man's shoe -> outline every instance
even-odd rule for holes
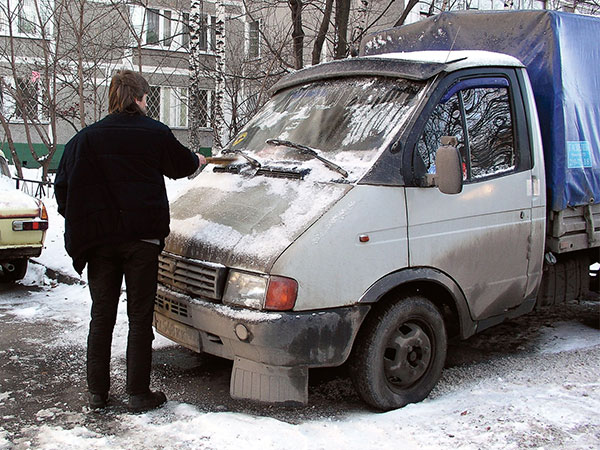
[[[133,412],[140,412],[149,410],[157,407],[163,404],[167,401],[166,397],[164,393],[159,391],[148,391],[147,393],[134,395],[130,395],[128,405],[128,409]]]
[[[89,393],[89,407],[92,409],[101,409],[106,407],[108,403],[109,396],[108,393],[104,394],[99,394]]]

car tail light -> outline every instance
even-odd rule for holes
[[[44,204],[40,200],[41,209],[40,214],[40,218],[43,220],[47,221],[48,219],[48,215],[47,210]]]
[[[48,221],[42,220],[29,220],[25,221],[19,220],[21,221],[13,221],[12,226],[13,231],[44,231],[48,229]]]
[[[295,280],[288,278],[276,276],[270,276],[264,307],[264,309],[270,310],[281,311],[290,310],[294,307],[297,296],[298,285]]]

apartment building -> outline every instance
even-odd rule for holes
[[[178,139],[187,144],[189,121],[188,101],[190,30],[190,1],[172,0],[126,1],[110,0],[0,0],[0,147],[10,159],[14,151],[24,167],[39,167],[49,149],[57,149],[48,169],[55,169],[65,143],[81,128],[103,117],[107,112],[107,93],[110,79],[117,69],[140,70],[151,86],[148,102],[148,115],[170,126]],[[215,2],[203,1],[199,9],[200,25],[197,35],[200,63],[205,69],[198,82],[200,135],[199,151],[210,152],[213,138],[211,118],[214,95],[215,11]],[[242,27],[241,2],[233,1],[227,5],[229,16],[241,18]]]

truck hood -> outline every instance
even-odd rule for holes
[[[211,173],[209,165],[171,205],[171,232],[166,241],[166,251],[191,258],[222,264],[226,266],[262,272],[268,272],[281,253],[328,209],[351,189],[353,185],[272,178],[257,176],[250,178],[228,173]]]
[[[40,208],[36,199],[20,191],[13,188],[9,188],[4,185],[0,185],[0,218],[7,217],[19,217],[38,216]]]

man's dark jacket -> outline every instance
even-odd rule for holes
[[[146,116],[123,113],[114,113],[77,133],[67,144],[56,175],[55,190],[59,213],[65,217],[65,245],[76,270],[81,273],[87,262],[86,251],[98,245],[144,239],[158,239],[162,242],[169,233],[169,208],[163,175],[176,179],[190,175],[197,170],[199,162],[197,156],[179,142],[167,126]]]

